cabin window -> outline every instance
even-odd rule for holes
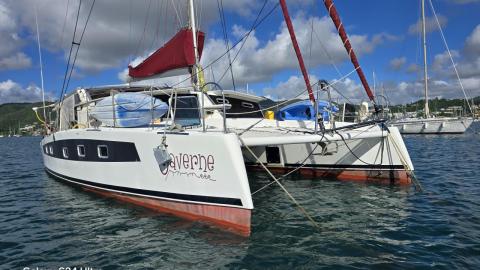
[[[77,153],[79,157],[84,157],[86,156],[85,147],[84,145],[77,145]]]
[[[221,98],[217,97],[219,98],[216,98],[216,102],[219,104],[230,104],[229,100],[225,98],[226,99]]]
[[[48,149],[48,147],[46,146],[44,146],[44,152],[45,154],[49,154]]]
[[[49,151],[50,155],[53,155],[53,146],[49,146]]]
[[[107,159],[108,157],[108,147],[105,145],[100,145],[96,147],[98,148],[97,149],[98,157],[103,159]]]
[[[196,96],[181,96],[177,98],[176,105],[175,120],[174,118],[175,123],[180,125],[184,127],[191,126],[197,126],[201,124],[200,118],[200,114],[198,100]]]
[[[68,148],[67,147],[63,147],[62,149],[63,155],[64,158],[68,158],[69,156],[68,152]]]
[[[241,102],[241,106],[245,108],[253,109],[254,107],[255,106],[251,103],[245,102]]]

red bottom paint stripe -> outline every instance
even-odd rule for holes
[[[69,180],[57,175],[49,170],[45,170],[49,175],[63,182],[79,186],[86,190],[97,194],[144,207],[157,211],[174,215],[185,219],[199,221],[204,221],[209,224],[212,224],[239,235],[245,236],[249,236],[251,231],[251,209],[246,209],[233,207],[174,201],[165,200],[122,193],[84,185],[84,184]]]
[[[142,197],[107,191],[89,187],[83,187],[84,189],[101,195],[137,205],[164,213],[171,214],[185,219],[198,221],[204,221],[232,232],[244,236],[249,236],[251,231],[251,209],[246,209],[211,205],[207,205],[188,203],[160,200],[152,198]]]
[[[302,167],[297,172],[302,175],[309,177],[314,177],[345,181],[351,181],[384,184],[409,185],[413,182],[405,170],[351,170],[339,169],[317,168],[308,168]],[[296,168],[284,167],[267,166],[274,173],[282,174],[287,173],[295,169]],[[249,165],[248,167],[255,170],[263,170],[263,168],[258,165]]]

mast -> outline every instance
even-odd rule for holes
[[[42,94],[42,99],[44,123],[45,131],[47,135],[50,133],[48,127],[47,122],[46,111],[45,106],[46,108],[45,102],[44,83],[43,70],[42,57],[41,50],[40,37],[38,21],[37,10],[37,3],[35,3],[35,19],[37,35],[37,40],[39,57],[40,67],[41,86]]]
[[[372,102],[374,106],[376,113],[379,110],[375,102],[374,96],[370,88],[362,69],[361,68],[355,53],[354,52],[345,30],[332,0],[324,0],[325,7],[326,7],[331,18],[340,36],[345,48],[356,71],[369,98]]]
[[[199,62],[198,50],[197,37],[196,23],[195,19],[194,0],[188,0],[189,8],[190,22],[190,26],[192,31],[193,39],[193,47],[195,59],[195,63],[192,69],[193,74],[194,72],[195,80],[193,85],[195,90],[196,91],[200,91],[199,82],[199,76],[198,72]],[[206,130],[205,120],[204,97],[204,93],[201,93],[202,118],[202,124],[203,132],[207,131]]]
[[[285,21],[290,35],[295,52],[303,75],[308,92],[309,98],[313,105],[315,102],[315,98],[313,94],[312,88],[309,80],[308,75],[303,59],[295,34],[292,23],[290,18],[285,0],[280,0],[280,3]]]
[[[426,33],[425,12],[425,6],[424,8],[425,1],[423,0],[421,1],[422,19],[422,28],[423,44],[423,48],[424,68],[424,97],[425,95],[424,114],[425,118],[429,118],[430,112],[429,114],[428,93],[428,83],[427,62],[427,56],[426,37]]]

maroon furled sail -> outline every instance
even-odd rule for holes
[[[365,90],[370,100],[375,104],[374,97],[364,74],[360,66],[356,56],[351,45],[345,30],[332,0],[324,0],[324,3],[335,26],[350,57],[351,61],[355,68]]]
[[[195,56],[193,48],[193,37],[191,29],[184,28],[177,33],[173,38],[138,65],[136,67],[128,66],[129,70],[129,76],[133,78],[142,78],[151,76],[175,69],[189,67],[195,65]],[[197,31],[198,49],[198,54],[200,59],[202,52],[204,43],[205,35],[202,31]]]
[[[301,52],[300,51],[291,20],[290,18],[285,0],[280,0],[280,3],[284,17],[293,45],[299,64],[305,81],[309,96],[310,101],[314,104],[315,100],[308,76]]]

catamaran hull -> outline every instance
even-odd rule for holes
[[[286,173],[294,170],[304,175],[320,178],[406,185],[411,184],[410,172],[414,170],[409,154],[402,137],[397,128],[393,127],[386,129],[378,125],[372,125],[356,128],[338,130],[334,133],[328,132],[323,135],[309,135],[314,128],[312,121],[286,121],[264,120],[256,126],[240,135],[244,144],[249,145],[256,157],[252,156],[244,146],[243,150],[244,158],[249,168],[261,168],[260,162],[280,174]],[[230,120],[231,126],[236,126],[241,134],[244,127],[248,127],[248,119]],[[347,126],[353,123],[337,123],[337,127]]]
[[[376,183],[403,185],[411,185],[411,179],[407,172],[408,162],[413,167],[403,142],[393,142],[393,136],[354,139],[339,141],[302,144],[272,145],[264,147],[253,147],[252,150],[259,159],[263,163],[271,170],[281,174],[287,173],[294,170],[304,176],[325,179],[331,179],[347,181],[358,181]],[[249,167],[260,167],[259,162],[244,149],[243,153]],[[397,129],[390,131],[395,132],[400,136]]]
[[[391,125],[398,128],[402,134],[460,134],[465,133],[470,126],[472,124],[473,120],[469,118],[451,118],[437,119],[426,119],[406,121],[400,121],[391,123]]]
[[[86,190],[122,201],[145,207],[191,220],[200,220],[225,228],[242,235],[250,235],[251,211],[253,207],[246,173],[239,144],[235,135],[230,135],[211,133],[183,133],[166,135],[169,154],[173,160],[167,168],[160,168],[153,152],[162,140],[162,134],[144,129],[113,130],[103,129],[101,130],[72,130],[55,133],[55,138],[51,136],[45,137],[41,143],[45,168],[48,174],[59,180],[80,186]],[[108,146],[109,157],[104,160],[99,160],[97,146]],[[78,145],[85,147],[86,156],[82,158],[76,150]],[[209,148],[206,141],[216,141],[216,148]],[[193,142],[201,144],[195,146],[195,153],[191,153],[191,146]],[[64,148],[68,149],[68,155],[64,156]]]

